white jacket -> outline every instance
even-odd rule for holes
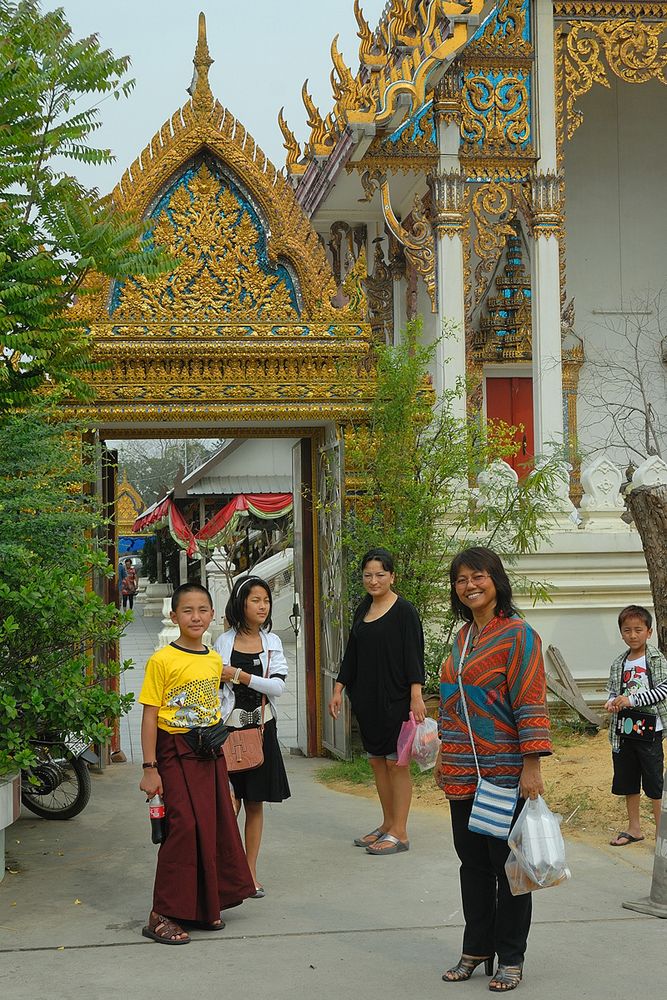
[[[273,678],[276,674],[286,677],[288,673],[288,664],[284,654],[281,639],[274,633],[260,629],[260,633],[263,650],[260,656],[262,662],[263,676],[267,674],[267,665],[269,666],[268,679]],[[229,666],[237,631],[233,629],[229,629],[220,636],[213,647],[219,653],[225,666]],[[221,717],[223,721],[227,719],[234,708],[235,699],[234,686],[231,682],[223,682],[220,693],[221,701]],[[274,715],[277,719],[276,700],[284,690],[285,684],[276,677],[274,682],[270,685],[271,690],[266,692],[268,700]],[[255,690],[261,690],[263,678],[254,677],[248,686]]]

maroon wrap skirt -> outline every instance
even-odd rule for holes
[[[219,919],[221,910],[239,903],[255,893],[255,885],[248,866],[230,796],[228,776],[224,756],[211,760],[196,758],[181,736],[158,730],[156,754],[164,791],[167,838],[159,848],[152,909],[159,914],[183,920],[211,923]]]

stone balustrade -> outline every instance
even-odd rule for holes
[[[579,512],[570,499],[570,466],[563,462],[556,463],[548,472],[550,479],[549,495],[544,499],[544,514],[551,517],[555,530],[634,531],[622,518],[625,508],[623,489],[667,484],[667,463],[657,456],[651,456],[635,469],[630,485],[625,479],[623,469],[602,453],[584,463],[581,473],[583,492]],[[472,492],[478,507],[495,506],[508,500],[512,491],[518,489],[518,475],[509,464],[497,459],[477,476],[477,488]],[[546,469],[546,462],[537,462],[536,475]]]

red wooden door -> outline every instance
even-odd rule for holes
[[[534,455],[533,406],[532,377],[486,377],[486,407],[487,421],[500,420],[517,428],[515,439],[520,446],[516,454],[506,460],[520,475],[529,469]]]

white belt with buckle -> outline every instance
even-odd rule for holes
[[[251,711],[240,709],[234,709],[224,723],[233,728],[239,729],[249,726],[259,726],[262,721],[262,713],[261,706],[259,706]],[[264,711],[264,724],[275,716],[270,704],[267,700]]]

